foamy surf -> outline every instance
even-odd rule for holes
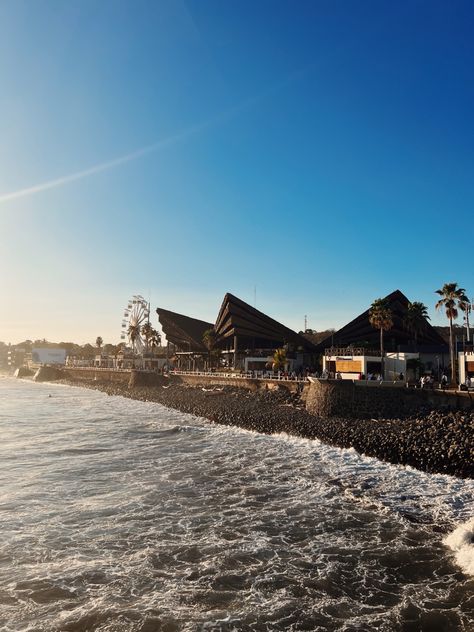
[[[314,441],[285,436],[268,436],[214,424],[153,403],[139,402],[79,388],[0,379],[0,462],[2,537],[0,551],[0,629],[6,632],[94,630],[98,632],[140,632],[157,629],[256,632],[310,629],[331,632],[356,629],[401,632],[408,629],[464,631],[473,628],[472,577],[453,571],[454,553],[441,543],[448,532],[461,523],[473,532],[474,481],[426,473],[386,463]]]
[[[456,562],[467,574],[474,575],[474,517],[472,519],[462,524],[457,528],[448,536],[444,540],[445,544],[451,548],[455,553]]]

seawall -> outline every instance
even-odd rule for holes
[[[422,409],[439,410],[445,409],[458,410],[473,410],[474,400],[469,393],[448,393],[441,390],[426,390],[406,388],[404,384],[396,385],[381,385],[377,383],[354,382],[347,380],[325,380],[313,379],[307,390],[306,405],[308,412],[317,416],[327,418],[335,417],[359,419],[386,418],[384,419],[405,417],[415,414]]]
[[[184,384],[197,388],[211,388],[215,386],[228,386],[243,389],[254,392],[260,390],[275,390],[284,389],[292,394],[300,391],[300,384],[294,380],[282,381],[235,377],[223,377],[219,373],[208,375],[192,375],[170,374],[169,376],[156,373],[137,370],[122,370],[86,368],[63,367],[57,377],[80,382],[100,381],[125,385],[130,387],[149,386],[158,386],[173,384]],[[305,389],[309,388],[309,384],[305,384]]]

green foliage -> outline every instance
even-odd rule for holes
[[[444,309],[449,322],[450,332],[450,347],[451,369],[451,380],[452,384],[456,384],[456,363],[453,332],[453,320],[456,320],[458,316],[458,310],[466,311],[469,301],[464,288],[460,288],[456,282],[445,283],[441,289],[434,291],[441,296],[434,307],[438,310]]]
[[[141,333],[145,339],[146,350],[148,351],[150,348],[153,352],[161,343],[161,337],[158,331],[152,327],[151,322],[146,322],[141,329]]]
[[[450,321],[458,319],[458,309],[465,310],[466,306],[469,302],[465,288],[459,288],[457,283],[445,283],[441,289],[434,291],[442,297],[437,302],[435,306],[437,310],[445,309],[446,316]]]
[[[386,299],[379,298],[373,302],[369,310],[369,321],[373,328],[385,331],[389,331],[393,326],[393,317],[392,312],[388,306]]]
[[[203,334],[202,340],[204,345],[208,351],[208,358],[209,368],[211,367],[212,361],[212,356],[215,355],[217,341],[218,339],[217,334],[214,328],[208,328]]]
[[[404,321],[404,325],[408,332],[413,335],[416,343],[419,334],[423,333],[427,325],[427,321],[430,318],[428,314],[427,307],[421,302],[408,302],[407,312]]]
[[[287,354],[285,348],[280,348],[275,350],[273,357],[273,364],[272,366],[274,371],[279,371],[284,370],[287,362]]]

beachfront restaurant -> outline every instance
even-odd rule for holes
[[[167,310],[163,308],[157,308],[158,318],[163,332],[167,340],[167,365],[182,370],[203,370],[206,366],[208,355],[208,350],[203,342],[205,332],[214,328],[212,323]]]
[[[346,347],[348,348],[332,348],[326,349],[323,358],[323,371],[332,376],[336,376],[339,373],[342,379],[347,379],[356,380],[370,376],[374,377],[382,374],[382,368],[380,351],[361,348]],[[409,359],[419,359],[419,353],[391,352],[387,352],[384,356],[384,367],[383,372],[385,380],[398,381],[401,375],[405,378],[409,375]]]
[[[286,353],[286,371],[298,371],[306,367],[314,366],[315,360],[315,346],[307,339],[232,294],[228,293],[224,296],[215,325],[218,342],[225,364],[235,370],[252,371],[262,371],[272,364],[275,349],[284,348]]]
[[[174,358],[175,367],[187,370],[201,370],[207,366],[209,352],[203,341],[205,332],[210,329],[215,332],[215,349],[219,356],[218,367],[240,371],[266,371],[273,362],[273,355],[276,349],[285,348],[286,356],[286,371],[297,371],[308,366],[313,366],[315,360],[314,345],[305,338],[228,292],[224,297],[215,324],[180,314],[161,308],[157,309],[158,318],[169,345],[174,346],[170,353]]]
[[[393,326],[384,333],[384,379],[393,380],[403,374],[404,378],[415,379],[415,371],[431,373],[438,379],[441,373],[447,366],[449,355],[448,347],[445,341],[426,319],[415,335],[407,325],[407,314],[410,301],[399,289],[385,297],[386,304],[392,315]],[[371,325],[369,317],[369,308],[336,332],[317,345],[317,351],[323,355],[323,368],[335,375],[339,372],[343,379],[359,379],[360,375],[379,375],[382,371],[380,348],[380,332]]]

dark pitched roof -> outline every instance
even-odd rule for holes
[[[215,328],[218,338],[222,341],[235,335],[244,340],[255,348],[275,348],[287,343],[293,344],[297,347],[302,347],[306,351],[312,352],[315,348],[313,344],[305,338],[228,292],[224,298],[216,321]]]
[[[213,324],[208,322],[193,318],[157,307],[156,311],[163,331],[168,341],[172,343],[186,351],[206,351],[206,347],[203,343],[203,335],[206,330],[213,328]]]
[[[378,329],[373,328],[369,321],[369,308],[353,320],[317,345],[318,352],[322,353],[327,348],[333,346],[341,347],[359,343],[366,343],[374,348],[379,348],[380,333]],[[408,308],[409,300],[400,290],[396,290],[385,297],[388,308],[392,311],[393,325],[392,329],[384,333],[384,345],[387,351],[396,351],[398,346],[411,344],[414,335],[407,331],[404,321]],[[426,320],[425,330],[418,335],[418,347],[431,346],[446,348],[446,342]]]

